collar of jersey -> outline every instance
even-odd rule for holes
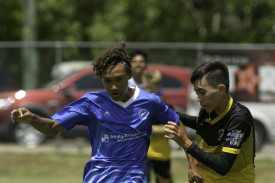
[[[226,108],[225,109],[222,113],[212,120],[211,121],[210,115],[209,113],[209,118],[205,120],[207,122],[211,124],[212,125],[216,123],[225,116],[230,109],[232,105],[233,101],[232,97],[230,97],[230,99],[228,103]]]
[[[115,103],[123,107],[124,108],[128,107],[134,100],[138,97],[140,90],[136,85],[129,85],[129,87],[134,88],[135,88],[135,92],[133,96],[126,102],[125,103],[121,101],[115,101],[110,97],[111,100]]]

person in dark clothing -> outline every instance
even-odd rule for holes
[[[229,93],[229,74],[227,66],[220,62],[208,62],[201,65],[193,72],[190,80],[198,97],[198,101],[202,107],[197,117],[187,115],[183,113],[178,113],[183,124],[196,130],[196,144],[190,140],[183,125],[176,125],[172,122],[165,126],[165,131],[170,135],[166,135],[166,138],[175,140],[178,144],[184,148],[187,153],[197,159],[199,168],[205,182],[212,182],[227,183],[231,182],[246,183],[255,183],[255,172],[254,168],[255,148],[253,118],[248,108],[234,100]]]

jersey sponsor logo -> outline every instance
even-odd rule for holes
[[[102,139],[101,137],[102,142],[109,142],[109,135],[107,134],[102,134]]]
[[[145,134],[136,133],[133,133],[129,134],[102,134],[102,136],[101,141],[105,143],[112,142],[123,142],[131,140],[138,139],[142,137],[146,136],[146,132]]]
[[[230,145],[235,146],[239,146],[244,136],[244,132],[243,134],[241,130],[233,130],[227,134],[226,142],[227,141],[231,142],[230,143]]]
[[[146,109],[141,109],[139,112],[139,117],[142,121],[143,120],[147,119],[147,117],[149,114],[148,110]]]

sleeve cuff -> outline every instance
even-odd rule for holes
[[[192,142],[192,143],[189,148],[188,148],[186,152],[191,155],[193,154],[191,153],[195,150],[194,149],[197,145],[196,144]]]

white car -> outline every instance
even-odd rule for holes
[[[55,78],[60,78],[67,75],[80,70],[91,66],[92,65],[92,61],[84,60],[73,60],[71,61],[65,61],[58,63],[53,66],[51,74],[52,78],[57,79]]]

